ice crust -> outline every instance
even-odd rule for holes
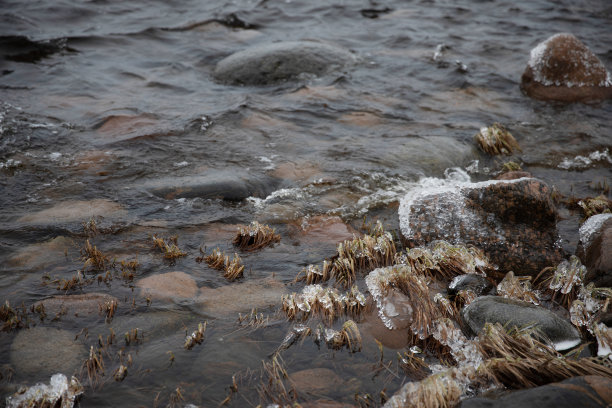
[[[598,214],[588,218],[579,229],[580,241],[585,249],[589,247],[594,237],[601,229],[605,221],[612,218],[612,214]]]
[[[40,383],[28,388],[23,392],[7,397],[6,402],[7,408],[14,408],[36,406],[42,406],[43,402],[49,403],[49,406],[56,406],[57,402],[62,404],[57,407],[64,408],[72,408],[76,400],[83,392],[83,388],[73,376],[70,382],[64,374],[58,373],[51,377],[49,385]]]
[[[566,157],[558,164],[558,168],[567,170],[576,169],[584,169],[589,167],[593,165],[598,162],[602,162],[606,161],[612,165],[612,158],[609,153],[609,149],[606,148],[600,151],[599,150],[592,152],[587,156],[578,155],[573,158]]]

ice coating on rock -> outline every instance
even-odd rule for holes
[[[532,70],[535,81],[546,86],[557,86],[574,87],[593,86],[608,87],[612,86],[612,77],[598,57],[594,54],[572,34],[560,33],[550,37],[531,50],[528,65]],[[555,73],[556,78],[551,78],[551,73]],[[566,65],[567,69],[561,70]]]
[[[587,219],[579,229],[580,241],[585,249],[589,247],[595,235],[600,232],[602,226],[606,220],[612,218],[612,214],[599,214],[591,216]]]
[[[83,387],[74,376],[69,382],[64,374],[59,373],[53,375],[50,380],[50,385],[40,383],[28,388],[23,392],[19,392],[6,398],[6,404],[7,408],[14,408],[36,406],[41,406],[45,403],[50,404],[47,406],[56,406],[62,408],[72,408],[76,400],[83,392]]]

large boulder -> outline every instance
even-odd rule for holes
[[[557,350],[565,350],[578,345],[581,341],[580,335],[576,328],[568,321],[561,318],[547,309],[530,303],[496,296],[484,296],[478,298],[463,309],[462,314],[463,319],[473,332],[477,333],[488,323],[498,323],[509,329],[513,327],[523,328],[533,326],[541,336],[551,341]]]
[[[312,41],[291,41],[255,46],[231,55],[218,62],[213,75],[220,82],[239,85],[266,85],[297,78],[302,74],[323,75],[335,69],[355,63],[356,58],[350,51],[334,45]]]
[[[470,183],[469,178],[448,181],[436,179],[426,179],[421,182],[421,187],[414,189],[401,199],[399,211],[400,230],[408,246],[422,246],[436,240],[444,240],[452,244],[473,245],[483,250],[490,260],[498,266],[502,275],[511,270],[518,275],[537,275],[544,267],[558,264],[562,259],[563,251],[557,244],[558,236],[556,225],[557,211],[551,199],[549,187],[540,180],[528,178]]]
[[[569,102],[595,102],[612,97],[612,77],[598,57],[572,34],[561,33],[554,35],[537,45],[531,52],[530,59],[521,79],[521,89],[529,96],[536,99]]]
[[[480,397],[465,400],[458,406],[462,408],[513,408],[517,407],[528,408],[602,408],[612,406],[612,379],[598,376],[583,376],[570,378],[561,382],[548,384],[543,386],[513,392],[496,399]]]
[[[584,279],[585,283],[593,282],[596,286],[603,287],[612,287],[612,214],[599,214],[591,217],[580,227],[580,242],[577,251],[578,256],[586,267],[588,271]]]

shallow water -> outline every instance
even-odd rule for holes
[[[134,280],[163,272],[184,271],[197,282],[199,299],[147,301],[135,285],[117,277],[107,284],[95,282],[71,293],[108,292],[120,300],[116,317],[108,325],[100,315],[34,322],[77,334],[86,326],[91,334],[82,341],[85,351],[113,326],[119,338],[134,325],[144,329],[144,342],[127,347],[135,362],[124,382],[107,381],[99,390],[87,389],[81,406],[151,406],[157,394],[160,406],[167,404],[174,389],[181,386],[186,402],[210,407],[225,399],[234,373],[243,380],[232,405],[257,404],[256,379],[261,363],[279,346],[290,327],[276,312],[281,294],[302,289],[290,283],[302,268],[332,255],[337,241],[300,233],[303,216],[337,215],[357,229],[364,218],[380,218],[390,230],[397,229],[397,200],[424,176],[442,177],[448,167],[470,168],[473,181],[489,179],[507,159],[518,160],[526,171],[556,187],[563,195],[598,196],[597,185],[612,182],[612,103],[559,105],[528,99],[519,89],[520,76],[535,45],[555,32],[572,32],[612,68],[611,7],[604,1],[585,2],[439,1],[388,2],[342,1],[332,5],[322,1],[133,2],[6,1],[0,14],[0,266],[0,300],[29,307],[38,300],[64,293],[42,278],[70,279],[82,265],[78,252],[85,242],[82,223],[94,216],[102,232],[90,240],[116,260],[139,259]],[[321,77],[264,87],[225,86],[210,77],[217,60],[254,44],[315,38],[342,45],[360,56],[358,65]],[[282,354],[289,373],[312,368],[332,368],[342,379],[339,387],[307,394],[305,400],[330,399],[353,402],[355,393],[392,394],[405,379],[374,368],[380,356],[376,343],[364,337],[364,351],[354,354],[317,348],[310,339]],[[219,272],[195,261],[200,247],[234,252],[231,242],[237,227],[256,219],[271,224],[282,236],[281,244],[257,252],[240,254],[248,270],[240,283],[228,283]],[[235,201],[154,194],[155,185],[178,185],[197,175],[239,174],[251,180],[253,198]],[[489,158],[477,150],[472,138],[480,127],[501,121],[517,139],[523,151],[512,158]],[[572,254],[577,244],[580,215],[561,206],[559,228],[563,247]],[[178,236],[178,245],[189,254],[171,263],[152,250],[151,235]],[[237,316],[255,307],[270,317],[269,328],[238,330]],[[205,319],[209,322],[204,343],[188,351],[183,349],[185,331],[190,333]],[[17,366],[10,349],[17,332],[0,333],[0,361]],[[49,375],[20,373],[18,369],[13,382],[1,385],[7,394],[15,384],[49,380]],[[117,365],[116,361],[107,365],[106,380]],[[68,237],[66,241],[44,244],[57,237]],[[395,350],[386,350],[386,358],[395,359]],[[169,365],[169,350],[176,356]]]

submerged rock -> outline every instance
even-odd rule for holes
[[[312,41],[294,41],[261,45],[249,48],[231,55],[218,62],[213,75],[220,82],[239,85],[266,85],[297,78],[302,74],[323,75],[333,70],[356,62],[356,58],[350,51],[334,45]]]
[[[612,97],[612,77],[598,57],[572,34],[561,33],[554,35],[537,45],[531,52],[530,59],[521,79],[521,89],[529,96],[536,99],[569,102],[591,102],[598,101]]]
[[[74,333],[57,329],[45,327],[35,327],[19,331],[12,343],[10,353],[10,359],[18,374],[42,380],[59,371],[70,374],[75,374],[87,356],[87,351],[86,347],[76,342]]]
[[[495,288],[484,276],[473,274],[463,274],[455,277],[449,284],[447,289],[449,295],[455,295],[462,290],[470,290],[477,296],[479,296],[491,293]]]
[[[553,343],[556,349],[565,350],[578,345],[581,341],[579,333],[570,322],[559,317],[545,308],[522,301],[494,296],[483,296],[475,300],[463,309],[462,314],[463,319],[473,332],[477,333],[484,327],[485,323],[498,323],[509,329],[513,327],[523,328],[532,326],[542,335]]]
[[[136,286],[140,288],[143,296],[149,296],[154,300],[177,300],[194,298],[198,292],[198,287],[194,279],[189,275],[183,272],[177,271],[154,275],[141,279],[136,282]]]
[[[586,267],[588,271],[584,279],[585,283],[593,282],[597,287],[612,287],[612,214],[600,214],[591,217],[580,227],[580,242],[578,247],[577,254]]]
[[[265,197],[273,191],[278,186],[278,180],[267,177],[258,178],[247,174],[243,176],[235,173],[216,171],[197,176],[178,177],[162,179],[147,183],[144,187],[155,195],[167,199],[190,198],[219,199],[231,201],[239,201],[251,196],[260,197]]]
[[[65,295],[60,295],[45,299],[36,303],[34,307],[42,306],[48,318],[52,319],[56,316],[64,315],[67,317],[88,317],[94,315],[102,315],[101,309],[107,304],[114,301],[118,303],[118,299],[111,295],[99,293],[89,293],[85,294]],[[63,316],[61,320],[66,320]]]
[[[599,408],[610,407],[612,403],[612,379],[598,376],[583,376],[570,378],[564,381],[510,393],[496,399],[479,397],[465,400],[460,403],[459,408],[511,408],[519,407],[526,408]]]
[[[472,245],[483,250],[492,262],[498,265],[502,273],[512,270],[518,275],[537,275],[544,267],[557,264],[562,258],[562,250],[557,244],[558,236],[556,226],[557,211],[551,199],[549,187],[541,181],[531,178],[470,183],[468,175],[459,170],[452,180],[429,179],[421,180],[421,187],[410,191],[400,202],[399,215],[401,232],[409,246],[423,246],[433,241],[443,239],[453,244]]]
[[[67,201],[61,202],[50,208],[31,214],[25,215],[17,221],[30,224],[42,224],[47,225],[59,223],[65,223],[77,221],[87,221],[92,218],[97,217],[114,218],[123,216],[127,213],[120,204],[106,199],[96,199],[89,201]]]
[[[289,374],[289,379],[295,386],[299,392],[308,393],[324,394],[328,392],[332,392],[343,385],[343,381],[333,370],[326,368],[313,368],[299,371]]]

